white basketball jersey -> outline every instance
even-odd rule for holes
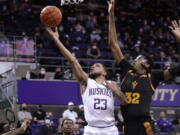
[[[115,120],[114,117],[114,97],[112,91],[107,89],[104,85],[100,84],[99,84],[94,80],[89,78],[87,82],[87,86],[85,91],[82,95],[83,105],[84,103],[84,110],[85,118],[88,124],[88,125],[98,127],[104,127],[114,125]]]

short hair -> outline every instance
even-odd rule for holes
[[[108,70],[106,66],[105,65],[101,63],[106,73],[108,74]]]
[[[63,126],[65,121],[68,120],[72,121],[73,124],[73,120],[68,118],[65,118],[62,120],[61,127]]]

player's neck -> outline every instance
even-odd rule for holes
[[[136,70],[137,74],[141,75],[146,74],[146,71],[143,69],[139,69],[141,70]]]
[[[105,81],[106,80],[104,76],[100,76],[96,78],[95,81],[100,84],[103,84]]]

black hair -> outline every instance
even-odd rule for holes
[[[63,126],[65,121],[68,120],[72,121],[73,124],[73,120],[71,119],[66,118],[64,119],[63,120],[61,126],[62,128]]]
[[[107,75],[106,76],[108,75],[108,71],[107,67],[103,64],[101,63]]]

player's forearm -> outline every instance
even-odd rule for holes
[[[114,12],[112,13],[113,12],[109,13],[109,38],[110,42],[118,42],[117,37],[116,28],[115,23],[115,19]]]
[[[109,44],[112,52],[114,56],[117,63],[119,63],[124,57],[118,43],[116,31],[115,22],[114,13],[109,13],[109,38],[108,36],[109,40]]]
[[[114,91],[115,96],[117,97],[120,102],[121,105],[126,105],[127,104],[127,100],[126,97],[122,91],[118,90],[117,89],[115,93]]]
[[[55,37],[52,37],[55,43],[64,57],[68,60],[70,64],[76,61],[76,58],[73,56],[72,55],[69,51],[70,50],[67,50],[59,39]]]
[[[85,81],[86,83],[88,76],[83,70],[81,66],[74,56],[72,56],[72,54],[68,51],[70,50],[67,50],[59,39],[55,37],[52,37],[55,43],[56,44],[63,55],[68,61],[69,62],[74,74],[75,74],[76,77],[79,82],[83,82]]]

